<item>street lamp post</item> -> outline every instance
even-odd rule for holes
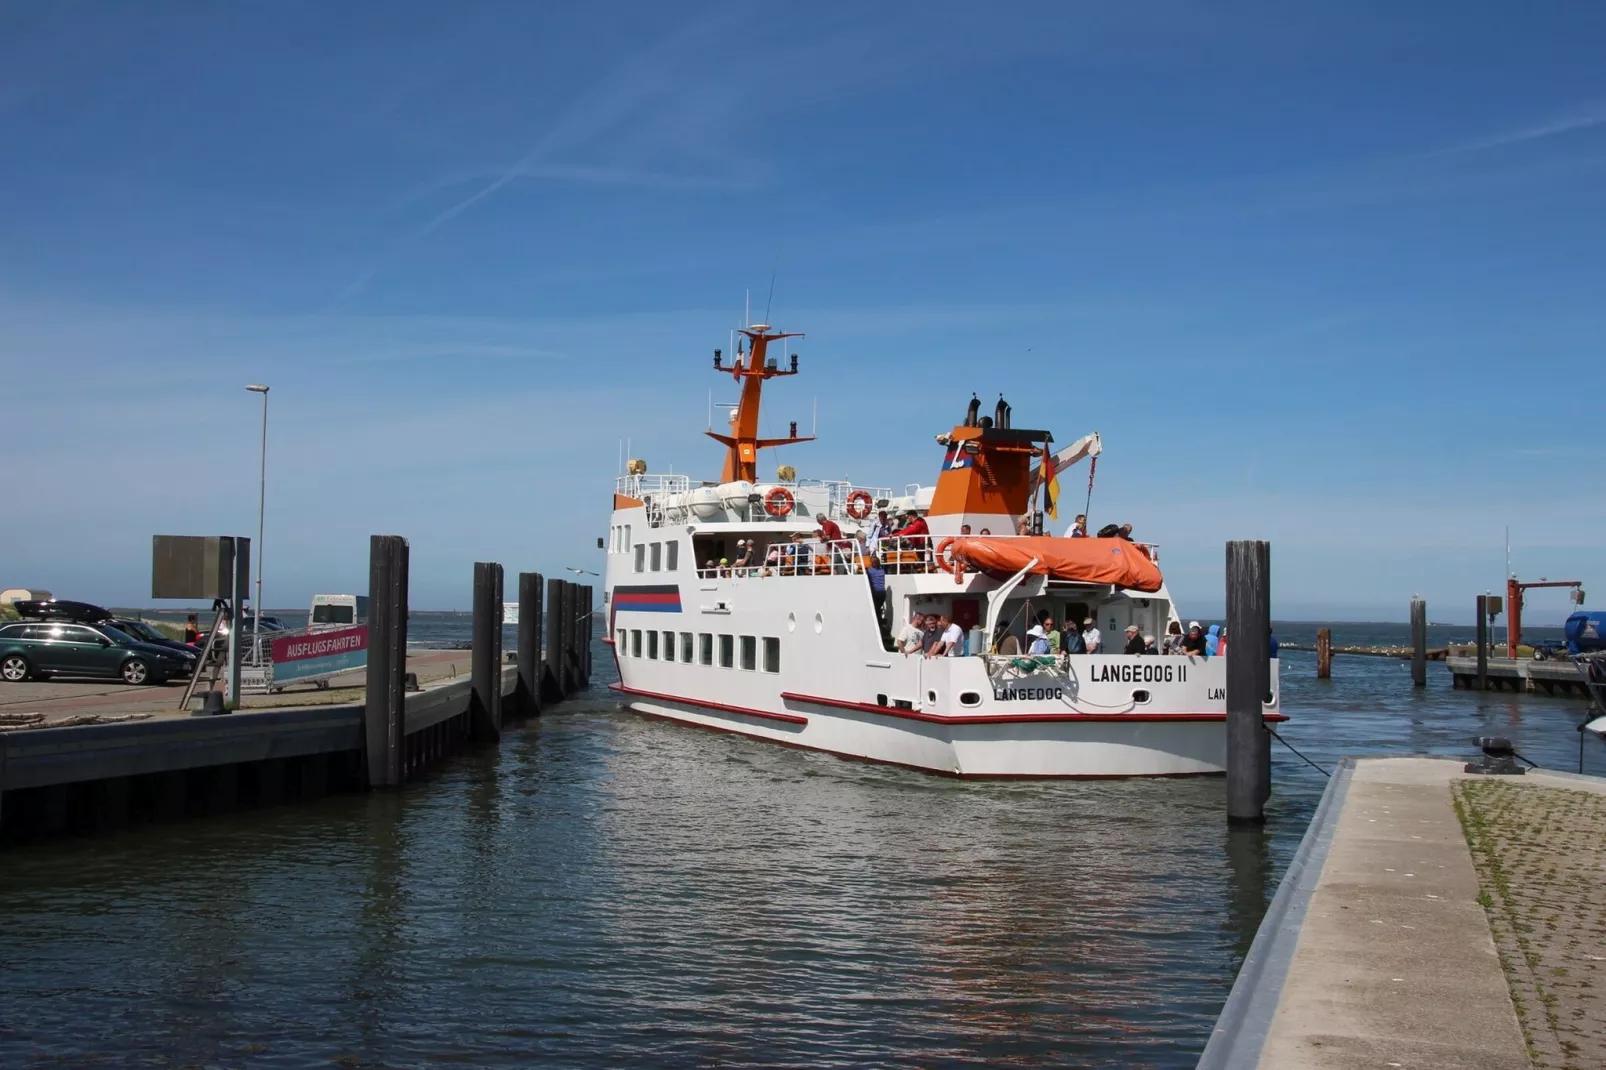
[[[255,611],[253,621],[252,650],[258,652],[259,661],[260,620],[263,612],[262,593],[263,561],[263,538],[265,507],[265,456],[266,448],[269,386],[264,384],[248,384],[246,390],[262,395],[262,423],[259,459],[259,520],[257,544],[255,550],[257,571]]]

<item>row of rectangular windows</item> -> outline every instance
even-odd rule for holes
[[[677,632],[620,628],[617,632],[615,646],[619,654],[623,656],[689,663],[696,662],[703,665],[727,668],[739,667],[746,671],[756,671],[758,667],[759,637],[703,633],[694,636],[691,632],[678,632],[678,659],[677,655]],[[778,637],[762,637],[762,672],[780,673],[780,641]]]
[[[639,573],[645,571],[677,571],[679,542],[660,543],[655,542],[650,544],[636,544],[635,549],[634,570]]]

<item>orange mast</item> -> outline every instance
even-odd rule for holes
[[[758,437],[762,383],[771,378],[798,374],[795,355],[789,370],[782,370],[766,356],[769,341],[804,336],[800,333],[771,333],[768,324],[756,324],[739,332],[750,340],[750,348],[744,359],[740,353],[736,355],[730,368],[725,368],[716,350],[714,370],[729,373],[743,385],[736,416],[732,423],[732,435],[723,435],[707,430],[708,436],[725,445],[727,450],[721,482],[757,481],[757,451],[764,448],[813,441],[813,436],[798,437],[792,424],[793,434],[787,438],[762,439]]]

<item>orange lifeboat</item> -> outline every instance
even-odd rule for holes
[[[1164,582],[1158,567],[1136,543],[1117,538],[1065,538],[1048,536],[1005,538],[962,536],[952,541],[952,547],[945,547],[954,561],[975,570],[1006,576],[1019,571],[1035,558],[1030,574],[1044,574],[1056,579],[1088,583],[1109,584],[1146,593],[1158,592]]]

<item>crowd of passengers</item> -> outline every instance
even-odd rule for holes
[[[887,510],[880,510],[868,529],[847,536],[836,522],[822,512],[815,514],[816,526],[810,538],[760,548],[757,539],[737,539],[735,558],[706,559],[698,572],[703,578],[815,574],[846,570],[863,571],[870,575],[873,590],[884,592],[883,543],[892,540],[910,540],[896,548],[929,553],[930,530],[923,515],[909,510],[894,520]],[[1110,524],[1099,530],[1098,537],[1132,541],[1132,524]],[[1072,538],[1088,538],[1086,515],[1078,514],[1068,536]],[[1017,522],[1017,535],[1030,535],[1030,521],[1024,517]],[[961,525],[960,536],[973,535],[971,524]],[[973,534],[988,537],[992,532],[985,526]]]
[[[1107,649],[1094,618],[1084,618],[1080,627],[1068,619],[1057,626],[1052,614],[1044,610],[1026,634],[1026,647],[1023,651],[1020,640],[1001,622],[994,636],[992,653],[1009,656],[1022,654],[1035,655],[1119,653],[1129,655],[1160,654],[1202,657],[1225,656],[1228,638],[1226,625],[1210,625],[1207,629],[1197,621],[1190,621],[1185,633],[1179,621],[1170,621],[1166,636],[1157,643],[1155,636],[1143,634],[1137,625],[1127,625],[1120,650]],[[968,635],[944,613],[927,613],[916,611],[892,640],[892,649],[904,655],[931,657],[960,656],[967,654]],[[1268,635],[1270,657],[1278,657],[1278,643],[1274,633]]]

